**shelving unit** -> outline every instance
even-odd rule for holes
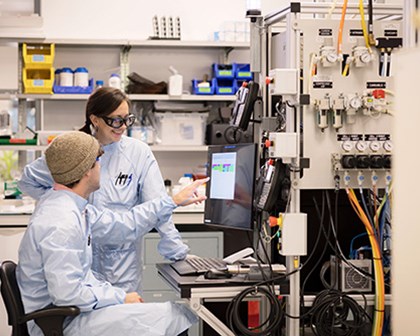
[[[121,68],[121,75],[126,76],[131,67],[141,75],[152,80],[157,81],[155,77],[166,80],[170,74],[165,64],[174,66],[183,73],[185,86],[194,75],[209,72],[212,62],[224,62],[239,49],[239,53],[249,51],[249,43],[235,42],[144,40],[127,40],[119,39],[115,40],[63,39],[15,38],[12,42],[54,43],[56,48],[55,67],[59,68],[65,66],[75,67],[85,65],[89,70],[90,75],[97,79],[104,79],[103,74],[116,71],[110,69]],[[90,94],[23,94],[21,85],[18,92],[0,94],[0,100],[17,99],[19,108],[18,119],[22,129],[26,126],[26,102],[32,102],[36,108],[37,125],[36,130],[63,130],[72,129],[83,124],[85,103]],[[171,179],[174,184],[185,173],[191,172],[196,167],[205,163],[208,146],[203,145],[189,146],[168,146],[152,145],[151,149],[155,155],[161,169],[163,177]],[[165,94],[128,94],[132,102],[147,104],[160,101],[185,103],[186,105],[194,103],[205,103],[214,109],[231,103],[236,100],[236,95],[201,95],[185,94],[176,97]],[[203,214],[192,212],[178,212],[173,215],[176,223],[193,224],[202,223]],[[22,152],[43,152],[48,146],[22,145],[0,145],[0,150],[10,150]],[[234,61],[245,62],[248,58],[240,59],[235,58]],[[19,155],[19,164],[26,160]],[[26,222],[27,218],[22,216],[20,223]],[[11,221],[11,219],[3,217],[4,220]],[[20,54],[18,62],[22,63]],[[29,155],[30,159],[35,156]]]
[[[130,100],[135,101],[214,101],[218,102],[231,101],[235,101],[236,97],[235,95],[202,95],[184,94],[181,96],[171,96],[163,94],[128,94]],[[89,94],[53,94],[49,95],[45,94],[40,95],[36,94],[4,94],[0,95],[0,99],[10,99],[15,98],[22,99],[45,100],[83,100],[81,101],[89,99]]]
[[[196,146],[166,146],[154,145],[150,147],[153,152],[206,152],[208,147],[203,145],[203,146],[198,145]],[[27,151],[44,151],[48,146],[30,145],[0,145],[0,150],[4,150]]]

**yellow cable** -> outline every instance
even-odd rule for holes
[[[363,34],[366,46],[368,49],[369,53],[372,53],[371,47],[370,47],[367,29],[366,24],[364,11],[364,7],[363,0],[359,0],[359,8],[361,19],[361,24],[363,32]]]
[[[383,327],[384,320],[385,298],[385,291],[383,267],[381,253],[378,242],[374,234],[374,230],[360,204],[353,190],[346,189],[350,203],[366,228],[372,249],[375,283],[375,306],[372,332],[372,336],[381,336]]]
[[[343,31],[345,18],[347,7],[348,0],[344,0],[343,4],[341,17],[338,34],[337,55],[342,56],[342,45]]]
[[[346,64],[342,73],[342,76],[347,76],[347,73],[349,69],[349,63],[346,62]]]

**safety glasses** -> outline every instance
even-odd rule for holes
[[[131,114],[126,117],[127,118],[117,117],[110,118],[108,117],[102,117],[102,118],[108,126],[112,127],[112,128],[116,129],[120,128],[124,124],[128,127],[132,126],[134,124],[136,117],[133,115]]]

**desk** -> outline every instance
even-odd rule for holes
[[[198,276],[181,276],[168,264],[161,263],[156,265],[159,274],[169,285],[190,307],[197,315],[217,332],[221,335],[228,336],[235,336],[234,332],[231,330],[208,309],[203,304],[206,299],[211,300],[221,300],[232,299],[243,290],[248,287],[258,282],[245,281],[241,278],[235,279],[235,277],[229,279],[219,280],[215,280],[197,281]],[[279,294],[288,292],[288,284],[276,285],[276,290]]]

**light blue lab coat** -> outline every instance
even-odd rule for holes
[[[52,304],[60,306],[73,305],[80,307],[81,314],[75,318],[66,320],[64,335],[99,335],[103,336],[128,335],[177,335],[189,327],[197,320],[195,315],[184,306],[172,303],[153,303],[123,304],[126,293],[121,289],[113,286],[109,283],[96,279],[91,269],[92,259],[91,230],[85,219],[85,209],[87,201],[71,191],[65,190],[51,190],[41,198],[22,240],[19,250],[19,261],[16,272],[17,280],[21,293],[25,312],[28,313]],[[142,216],[134,209],[129,213],[117,213],[105,209],[103,214],[117,223],[135,220]],[[27,323],[30,335],[42,335],[41,329],[32,321]],[[147,233],[148,227],[143,230]]]
[[[129,210],[136,205],[166,195],[164,184],[156,159],[148,146],[139,140],[123,136],[120,141],[104,146],[104,154],[101,158],[101,188],[90,195],[89,202],[99,210],[106,209],[117,211]],[[123,243],[114,240],[112,235],[102,236],[103,230],[96,231],[99,226],[92,225],[92,233],[94,237],[93,254],[93,270],[101,274],[105,280],[127,291],[141,291],[141,281],[143,265],[142,248],[142,237],[138,236]],[[37,199],[54,184],[46,164],[45,157],[43,156],[25,167],[19,186],[20,190]],[[170,217],[167,221],[156,223],[155,227],[161,236],[158,246],[159,253],[170,260],[184,259],[189,250],[188,246],[183,243],[179,233]],[[148,212],[151,218],[158,216],[159,207],[151,207]],[[126,223],[122,224],[131,227],[132,223]],[[137,225],[143,225],[139,221]]]

